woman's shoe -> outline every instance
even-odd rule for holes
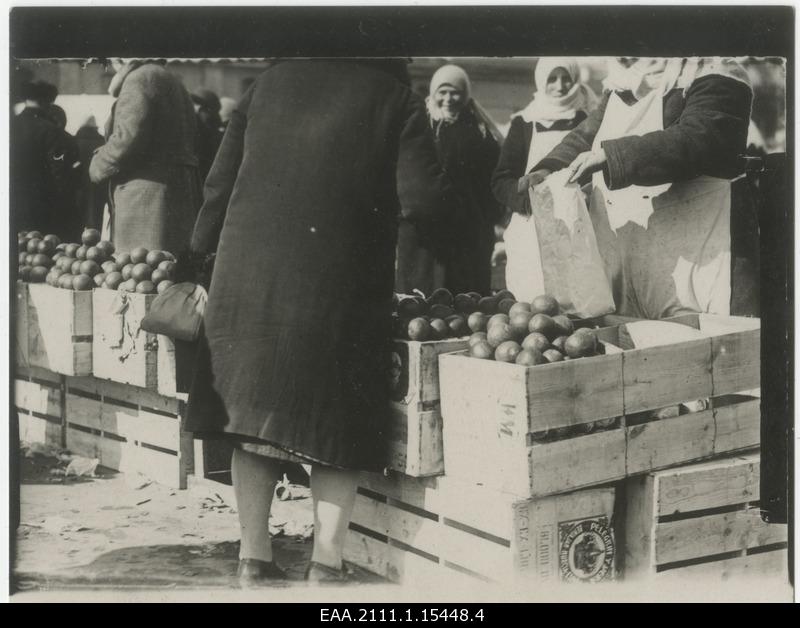
[[[270,580],[283,580],[287,579],[287,575],[285,571],[279,567],[275,562],[247,558],[240,560],[237,572],[237,577],[241,586],[252,586],[260,584]]]
[[[305,573],[305,580],[310,583],[319,584],[330,584],[343,583],[348,581],[348,573],[343,564],[339,570],[315,561],[311,561],[308,566]]]

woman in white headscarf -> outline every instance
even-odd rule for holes
[[[534,166],[576,127],[586,119],[587,115],[596,105],[598,100],[590,88],[580,82],[579,67],[575,60],[564,58],[543,58],[538,61],[534,74],[536,91],[530,104],[512,117],[511,125],[492,179],[494,197],[513,213],[504,234],[506,257],[506,286],[518,300],[528,301],[545,292],[535,226],[530,216],[531,212],[528,190],[528,183]]]
[[[534,186],[552,172],[568,167],[570,182],[591,183],[590,211],[606,272],[613,289],[618,314],[655,319],[691,312],[757,314],[758,231],[755,207],[745,201],[747,181],[741,178],[753,95],[746,72],[735,60],[711,58],[627,58],[610,59],[605,95],[599,108],[532,168],[537,172],[528,182]]]
[[[490,261],[494,240],[494,225],[500,218],[500,209],[491,192],[490,181],[500,150],[499,145],[502,137],[489,117],[473,98],[469,77],[463,69],[454,65],[445,65],[437,70],[432,77],[426,103],[430,126],[434,136],[439,160],[457,195],[459,204],[455,219],[441,226],[436,246],[422,238],[410,223],[401,222],[399,235],[396,290],[408,293],[415,289],[428,293],[437,287],[445,287],[455,294],[473,291],[487,295],[490,290],[491,268]]]

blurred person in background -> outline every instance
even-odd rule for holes
[[[522,110],[512,116],[511,125],[492,179],[492,187],[496,199],[505,206],[510,214],[507,218],[503,247],[498,246],[498,258],[505,252],[506,262],[506,286],[518,300],[528,301],[545,292],[536,228],[531,213],[528,178],[534,166],[588,116],[598,103],[598,99],[589,87],[580,82],[580,70],[576,61],[568,58],[543,58],[538,60],[534,73],[535,92],[533,100]]]
[[[170,251],[179,253],[187,249],[192,230],[201,202],[201,185],[195,152],[196,118],[191,98],[179,78],[167,71],[162,61],[134,59],[112,61],[115,74],[109,87],[109,93],[116,98],[106,129],[106,142],[95,154],[88,169],[92,183],[108,182],[110,205],[110,237],[118,251],[129,251],[137,247]]]
[[[97,123],[94,115],[89,115],[82,123],[78,129],[75,136],[78,146],[79,156],[81,165],[80,170],[80,183],[78,189],[78,206],[83,215],[84,225],[101,230],[103,221],[103,212],[108,200],[108,185],[92,183],[89,177],[89,166],[95,151],[106,142],[98,130]]]
[[[47,108],[57,92],[54,86],[37,80],[23,85],[21,95],[24,100],[25,108],[11,120],[10,139],[10,166],[11,210],[16,230],[37,230],[45,234],[55,234],[63,239],[64,220],[60,203],[63,181],[70,176],[70,165],[64,149],[62,132],[47,115]]]
[[[599,108],[535,165],[528,185],[536,186],[552,172],[568,167],[570,182],[591,183],[590,213],[619,314],[654,320],[684,313],[758,315],[758,217],[743,172],[753,94],[747,74],[736,60],[721,58],[648,58],[624,57],[610,59],[605,94]]]
[[[58,211],[60,218],[60,228],[58,234],[62,240],[70,242],[79,241],[80,234],[85,226],[83,213],[79,209],[78,202],[78,193],[80,185],[80,174],[81,170],[80,153],[76,138],[66,131],[67,117],[64,109],[55,104],[49,104],[46,109],[46,114],[49,120],[54,123],[59,130],[59,158],[64,160],[63,168],[59,170],[56,178]]]
[[[201,179],[205,181],[222,139],[222,120],[220,116],[221,101],[213,91],[205,89],[200,89],[191,94],[197,117],[196,150],[199,163],[198,166]]]
[[[491,279],[491,256],[494,244],[494,225],[501,217],[500,207],[492,195],[490,181],[499,154],[502,137],[488,116],[474,99],[469,78],[463,68],[447,64],[436,71],[431,80],[426,101],[429,124],[433,134],[439,160],[458,198],[459,209],[450,223],[442,225],[441,237],[445,245],[440,254],[435,254],[436,247],[410,223],[401,221],[398,240],[396,291],[409,294],[416,288],[429,295],[437,287],[445,287],[454,294],[472,291],[489,295]]]

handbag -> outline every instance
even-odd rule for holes
[[[159,334],[178,340],[193,341],[199,337],[208,298],[207,292],[202,286],[188,282],[172,285],[153,300],[147,313],[141,322],[141,328],[147,332]]]

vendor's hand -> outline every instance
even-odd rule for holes
[[[578,155],[568,168],[569,175],[567,183],[572,183],[576,182],[586,174],[592,174],[602,169],[607,160],[605,150],[601,149],[597,151],[588,151]]]
[[[544,181],[551,173],[549,170],[544,169],[540,169],[525,175],[519,179],[517,189],[518,193],[527,195],[529,189],[532,189]]]

